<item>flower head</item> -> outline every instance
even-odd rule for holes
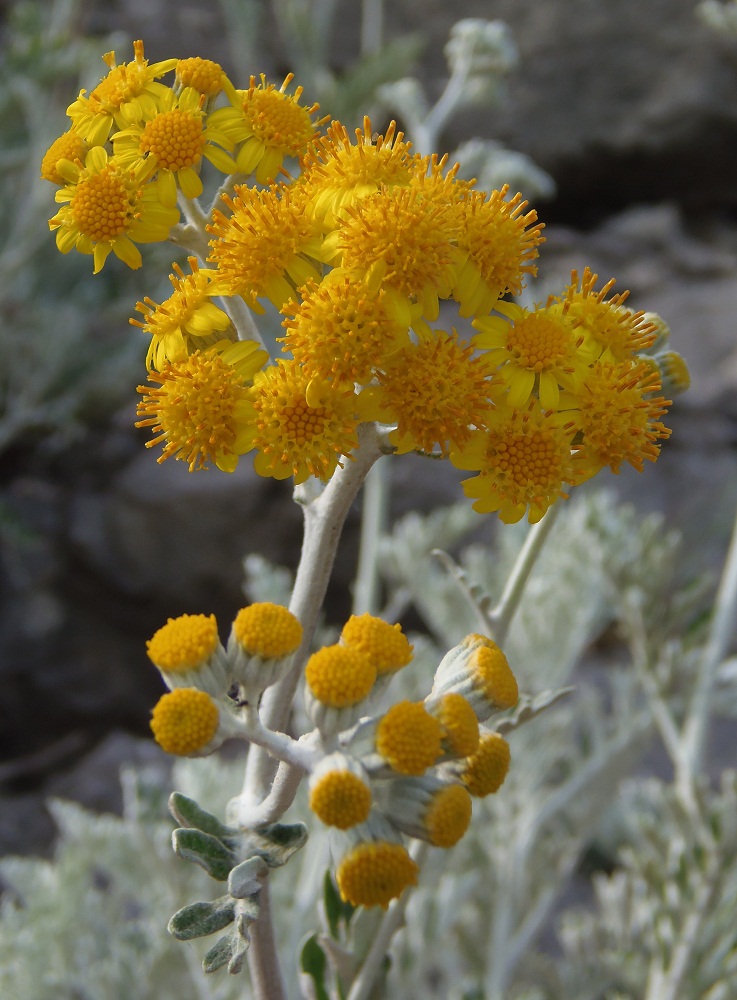
[[[147,182],[146,167],[143,172],[129,169],[114,157],[110,158],[103,147],[93,147],[87,154],[84,164],[62,160],[56,166],[67,184],[56,192],[56,201],[63,205],[49,223],[50,230],[56,230],[56,245],[63,254],[75,248],[80,252],[93,255],[95,273],[100,271],[111,251],[128,266],[135,269],[141,266],[141,255],[135,243],[161,242],[167,239],[171,229],[179,220],[179,210],[162,206],[158,199],[156,185]]]
[[[370,381],[378,368],[403,344],[408,342],[409,310],[396,309],[396,301],[382,289],[372,291],[364,284],[336,269],[328,274],[317,286],[313,281],[301,289],[302,299],[298,305],[292,299],[281,308],[287,318],[282,322],[287,332],[281,340],[284,351],[289,351],[307,375],[352,384],[364,385]]]
[[[479,725],[477,715],[468,699],[456,691],[449,691],[441,695],[428,697],[425,702],[427,710],[440,722],[442,730],[442,747],[445,753],[454,757],[466,757],[475,752],[479,742]]]
[[[402,631],[401,625],[397,623],[393,625],[367,613],[362,615],[352,615],[343,627],[340,638],[344,645],[357,649],[369,656],[375,666],[379,676],[397,671],[405,666],[411,661],[413,648]]]
[[[344,830],[365,822],[368,818],[371,809],[372,795],[368,777],[358,761],[339,753],[334,753],[323,758],[315,768],[310,777],[309,786],[309,807],[324,824]]]
[[[193,88],[185,88],[177,95],[169,89],[162,98],[156,111],[112,136],[114,152],[121,161],[134,168],[144,164],[155,167],[158,195],[163,206],[175,207],[178,187],[188,199],[198,198],[204,191],[200,171],[203,155],[219,166],[221,151],[212,145],[213,141],[225,147],[231,146],[228,138],[206,123],[204,108],[205,96]]]
[[[431,453],[437,445],[445,456],[451,447],[461,448],[469,438],[472,427],[484,427],[493,408],[490,398],[494,368],[484,356],[474,357],[472,346],[461,344],[455,332],[436,331],[432,336],[421,338],[418,343],[408,343],[387,360],[377,377],[378,387],[371,391],[377,400],[383,420],[398,424],[390,439],[400,453],[418,449]]]
[[[218,268],[218,292],[229,295],[241,295],[255,312],[264,312],[257,300],[261,297],[268,298],[278,309],[295,297],[295,288],[311,280],[318,282],[321,277],[318,268],[322,244],[322,236],[319,226],[305,210],[304,194],[298,189],[276,186],[266,190],[245,186],[236,186],[236,198],[224,197],[224,201],[231,211],[229,218],[219,211],[213,212],[213,222],[209,229],[215,238],[210,241],[211,253],[209,258]]]
[[[367,195],[342,212],[334,232],[326,238],[324,251],[331,263],[338,264],[366,280],[371,288],[388,287],[408,301],[418,303],[425,318],[432,322],[438,318],[438,299],[450,297],[454,279],[454,267],[458,262],[458,252],[455,246],[458,222],[446,205],[425,198],[418,188],[397,186]]]
[[[548,300],[548,308],[564,313],[568,319],[581,329],[595,355],[603,360],[617,362],[630,359],[636,354],[648,348],[655,341],[656,327],[644,312],[632,312],[623,305],[629,293],[625,291],[607,298],[615,282],[611,279],[597,292],[594,288],[599,277],[586,266],[580,279],[576,271],[572,271],[570,283],[563,296]]]
[[[219,64],[211,60],[198,57],[192,57],[177,60],[175,68],[175,88],[178,92],[185,88],[190,87],[202,94],[207,98],[213,98],[222,91],[224,84],[224,71]]]
[[[133,43],[134,51],[134,62],[116,64],[114,51],[106,53],[103,58],[109,69],[108,73],[87,97],[85,89],[81,91],[77,100],[71,104],[67,110],[77,132],[85,138],[91,146],[98,146],[106,141],[114,124],[123,129],[154,111],[158,103],[169,89],[156,81],[176,66],[177,59],[170,59],[150,65],[144,57],[144,46],[142,41],[138,40]]]
[[[249,429],[244,443],[246,450],[257,449],[254,467],[260,476],[284,479],[294,475],[296,484],[303,483],[310,475],[326,480],[333,474],[341,455],[348,455],[358,445],[357,428],[362,412],[361,398],[354,394],[352,387],[335,386],[320,379],[311,379],[295,361],[279,361],[258,374],[249,397]]]
[[[475,500],[474,509],[482,513],[499,512],[500,519],[507,524],[519,521],[527,512],[530,523],[538,522],[550,506],[560,497],[565,497],[564,484],[577,482],[581,475],[570,446],[576,431],[573,419],[563,415],[543,412],[537,400],[531,399],[526,408],[518,410],[500,403],[487,420],[487,430],[473,433],[467,445],[449,455],[452,462],[457,468],[478,470],[479,476],[462,482],[465,494]]]
[[[477,751],[460,766],[458,773],[461,780],[473,797],[484,797],[499,790],[507,775],[511,760],[509,745],[503,737],[494,731],[482,734]]]
[[[292,96],[286,92],[294,77],[290,72],[278,90],[261,75],[259,83],[252,75],[248,90],[236,90],[226,78],[224,88],[231,106],[213,111],[210,117],[211,123],[228,136],[231,141],[241,146],[233,163],[233,172],[248,174],[254,172],[258,184],[265,184],[277,177],[285,157],[299,157],[317,134],[316,129],[325,119],[313,122],[313,116],[319,108],[318,103],[307,106],[299,104],[304,89],[298,86]]]
[[[190,687],[205,691],[215,697],[227,690],[229,672],[224,650],[220,642],[215,615],[184,615],[169,620],[147,641],[147,651],[149,658],[158,669],[169,688]]]
[[[401,701],[395,704],[388,710],[378,723],[375,736],[375,750],[395,772],[407,775],[421,775],[439,759],[441,752],[442,728],[437,719],[428,713],[424,705],[420,702]]]
[[[671,432],[659,419],[667,410],[670,401],[658,394],[661,387],[659,374],[646,360],[635,362],[624,361],[619,363],[599,362],[590,369],[580,394],[580,409],[574,414],[582,434],[581,459],[589,476],[608,465],[616,474],[625,461],[641,472],[645,461],[656,461],[660,451],[659,441],[668,438]]]
[[[219,728],[219,710],[212,698],[206,692],[192,688],[180,687],[163,695],[153,709],[151,727],[155,740],[166,752],[182,756],[203,754],[214,748],[214,742]]]
[[[343,208],[353,205],[362,198],[383,188],[408,185],[413,174],[415,157],[410,153],[410,144],[404,141],[403,132],[396,133],[396,122],[391,122],[384,135],[374,135],[370,121],[366,116],[362,130],[355,129],[355,143],[346,128],[339,122],[333,122],[324,137],[315,139],[303,156],[300,182],[308,187],[313,212],[329,227],[333,227]]]
[[[234,619],[228,644],[228,654],[233,670],[233,679],[244,688],[247,697],[254,701],[265,688],[281,680],[290,670],[294,654],[302,641],[303,630],[299,621],[286,607],[268,602],[257,602],[241,609]]]
[[[409,836],[424,840],[437,847],[450,848],[460,840],[468,828],[471,819],[472,805],[470,794],[464,786],[456,782],[448,782],[432,776],[418,778],[400,779],[391,782],[384,806],[384,813],[401,831]]]
[[[168,276],[175,292],[159,305],[147,296],[135,306],[144,318],[144,322],[130,318],[129,322],[152,336],[146,359],[147,368],[159,370],[168,362],[183,361],[196,350],[209,347],[221,340],[231,327],[230,319],[225,312],[212,301],[211,292],[212,271],[199,268],[197,257],[188,257],[191,273],[186,275],[177,263],[172,264],[175,273]]]
[[[488,312],[505,293],[519,294],[526,276],[536,274],[536,268],[533,262],[538,255],[537,247],[544,239],[541,234],[542,224],[534,225],[538,215],[532,210],[525,212],[527,204],[519,193],[507,201],[508,185],[492,193],[472,192],[460,203],[458,210],[461,220],[458,244],[465,255],[465,261],[458,269],[453,294],[459,302],[462,316],[477,315]]]
[[[513,407],[522,408],[534,391],[537,395],[544,410],[558,410],[561,387],[575,393],[579,389],[594,354],[584,348],[584,332],[574,326],[566,314],[543,308],[528,310],[511,303],[503,303],[495,307],[503,316],[478,317],[473,324],[480,332],[473,339],[473,346],[484,351],[499,365],[499,376],[503,385],[508,388],[507,402]]]
[[[57,166],[60,160],[68,160],[73,164],[78,160],[83,161],[89,149],[88,142],[78,134],[74,128],[70,128],[53,142],[43,157],[41,167],[41,177],[57,185],[64,185],[67,181],[59,172]]]
[[[161,443],[165,446],[159,463],[172,456],[188,462],[190,471],[206,468],[209,461],[222,470],[231,472],[236,468],[239,456],[249,449],[241,441],[242,433],[249,416],[247,382],[269,356],[255,342],[243,341],[232,343],[225,341],[205,351],[196,351],[183,361],[166,363],[160,372],[149,372],[149,381],[160,384],[158,389],[139,385],[138,390],[145,398],[139,403],[137,427],[151,427],[156,437],[146,443],[148,448]]]
[[[493,712],[513,707],[517,702],[519,695],[518,686],[505,655],[494,641],[483,635],[471,634],[447,653],[439,665],[434,678],[432,694],[433,699],[451,692],[462,695],[468,702],[480,721],[485,721]]]
[[[361,714],[361,705],[372,691],[376,678],[376,667],[368,656],[359,650],[347,646],[333,645],[324,647],[312,654],[307,663],[305,671],[305,705],[308,716],[318,728],[328,735],[333,735],[351,726]]]
[[[406,887],[417,884],[419,869],[402,843],[392,839],[382,839],[366,831],[367,839],[358,839],[359,832],[370,826],[365,824],[351,831],[351,845],[345,852],[336,869],[336,879],[341,898],[355,906],[380,906],[386,909],[391,900],[399,897]]]

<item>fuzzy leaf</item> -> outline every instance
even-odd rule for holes
[[[235,916],[235,905],[230,896],[224,896],[212,902],[196,902],[186,906],[173,915],[168,924],[168,931],[179,940],[187,940],[208,935],[221,930],[233,921]]]
[[[267,865],[272,868],[284,865],[294,853],[303,847],[308,837],[307,827],[303,823],[289,824],[282,824],[276,823],[249,831],[246,836],[246,851],[251,851],[263,858]]]
[[[245,899],[252,896],[260,891],[261,885],[260,879],[269,868],[262,857],[257,855],[252,857],[233,868],[228,877],[228,890],[231,896],[238,899]]]
[[[501,734],[508,732],[533,719],[563,698],[575,691],[575,686],[566,686],[553,691],[545,690],[533,697],[523,695],[512,713],[496,721],[494,725],[495,730]]]
[[[179,829],[174,831],[172,835],[172,843],[175,853],[184,860],[191,861],[201,866],[210,876],[218,881],[227,881],[230,872],[237,862],[237,858],[218,838],[194,829]]]
[[[312,979],[312,990],[315,1000],[331,1000],[324,984],[327,967],[327,959],[319,943],[317,934],[312,934],[305,942],[300,951],[300,965],[302,972]]]
[[[207,952],[202,961],[202,968],[205,973],[213,973],[231,961],[234,951],[235,942],[232,932],[220,938],[214,946]]]
[[[235,846],[240,837],[239,831],[223,824],[216,817],[200,807],[194,800],[178,792],[173,792],[170,796],[168,804],[169,810],[172,815],[183,827],[196,829],[219,839],[230,847]]]

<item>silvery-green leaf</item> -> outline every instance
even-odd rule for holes
[[[172,833],[172,843],[175,853],[185,860],[192,861],[199,865],[213,878],[219,881],[227,881],[230,872],[237,862],[237,857],[215,837],[197,830],[179,828]]]
[[[212,902],[199,901],[186,906],[173,915],[169,922],[168,927],[169,932],[179,940],[187,940],[211,934],[221,930],[233,921],[235,916],[235,904],[230,896],[224,896]]]
[[[302,823],[290,824],[281,824],[277,823],[258,828],[247,833],[245,850],[261,856],[269,867],[278,867],[285,864],[294,853],[305,845],[308,835],[307,827]]]
[[[168,805],[170,813],[183,827],[192,828],[222,840],[227,846],[232,847],[238,843],[241,834],[237,829],[224,825],[219,819],[202,808],[192,799],[178,792],[173,792],[169,799]]]
[[[213,973],[231,961],[234,953],[235,941],[232,934],[227,934],[220,938],[216,944],[207,952],[202,961],[202,966],[205,973]]]
[[[244,899],[258,892],[261,887],[261,879],[268,868],[266,863],[261,856],[257,855],[250,858],[233,868],[228,877],[228,890],[231,896],[240,899]]]

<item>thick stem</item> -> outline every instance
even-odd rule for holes
[[[264,879],[259,896],[260,911],[258,919],[250,926],[251,943],[247,953],[248,963],[253,994],[257,1000],[287,1000],[287,993],[278,958],[270,909],[270,896],[268,879]]]
[[[303,625],[303,639],[290,674],[282,681],[265,692],[261,707],[261,719],[268,729],[283,732],[287,724],[292,703],[304,666],[327,588],[346,516],[372,465],[383,454],[379,437],[373,424],[365,424],[359,430],[359,446],[352,461],[347,461],[342,469],[338,469],[322,493],[304,507],[305,526],[302,550],[289,608]],[[273,760],[264,752],[254,747],[249,754],[245,776],[244,795],[253,804],[259,803],[268,795],[274,776],[275,768]]]

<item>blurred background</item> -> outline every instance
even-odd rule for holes
[[[258,478],[244,460],[235,474],[188,474],[185,463],[158,464],[134,426],[137,383],[144,381],[145,338],[127,323],[141,297],[166,298],[172,253],[168,246],[145,247],[143,269],[134,273],[114,259],[93,279],[90,258],[58,254],[46,220],[54,214],[53,187],[39,179],[40,157],[67,125],[64,111],[82,86],[91,90],[106,71],[100,55],[115,48],[119,62],[132,58],[131,40],[142,37],[149,60],[197,55],[220,62],[238,86],[262,71],[278,85],[289,70],[324,111],[354,126],[368,111],[378,131],[394,116],[391,83],[411,77],[432,107],[450,75],[443,52],[451,27],[460,18],[500,19],[509,25],[516,49],[499,91],[451,116],[438,135],[438,152],[451,152],[472,137],[495,141],[498,178],[519,184],[547,226],[534,300],[563,288],[573,268],[589,267],[631,292],[631,305],[660,313],[671,326],[673,347],[688,359],[694,383],[667,420],[674,432],[654,467],[601,480],[644,512],[658,510],[687,537],[684,577],[720,566],[737,501],[737,35],[706,24],[692,0],[611,0],[606,5],[574,0],[521,4],[516,0],[395,0],[388,4],[350,0],[226,0],[209,4],[187,0],[60,0],[0,4],[0,196],[3,209],[0,249],[0,853],[48,852],[54,827],[42,804],[49,794],[72,797],[96,808],[116,808],[120,763],[159,757],[147,734],[149,713],[162,688],[145,654],[145,640],[172,615],[211,611],[226,623],[244,602],[242,557],[251,552],[293,568],[298,558],[302,524],[286,484]],[[458,474],[446,464],[405,458],[395,467],[392,515],[459,501]],[[328,618],[338,623],[349,611],[359,510],[350,519],[328,601]],[[492,519],[481,519],[480,532],[493,533]]]

